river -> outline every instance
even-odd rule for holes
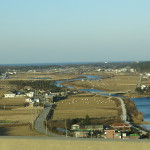
[[[150,121],[150,97],[146,97],[148,98],[132,98],[130,99],[134,101],[136,106],[137,106],[139,112],[142,112],[144,117],[144,121]],[[150,130],[150,125],[140,125],[142,126],[149,130]]]

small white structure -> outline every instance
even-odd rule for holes
[[[12,93],[10,94],[4,94],[4,97],[7,98],[13,98],[17,95]]]
[[[26,100],[25,98],[25,103],[32,103],[33,102],[32,99],[28,98]]]
[[[39,103],[40,100],[37,98],[36,97],[33,101],[37,103]]]
[[[25,96],[32,98],[34,96],[34,92],[30,92],[25,94],[27,95]]]
[[[142,85],[141,88],[143,90],[149,87],[146,85]]]
[[[80,125],[76,124],[75,124],[71,126],[71,130],[75,130],[80,129]]]

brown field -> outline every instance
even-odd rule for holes
[[[2,122],[2,124],[0,124],[0,131],[0,135],[6,135],[13,136],[11,135],[20,136],[33,136],[40,135],[39,133],[35,133],[37,132],[31,130],[30,125],[37,117],[41,112],[43,108],[41,107],[24,107],[24,104],[25,98],[2,98],[4,99],[0,99],[0,103],[1,107],[0,112],[0,123]]]
[[[20,108],[9,110],[0,110],[0,120],[10,121],[15,122],[19,122],[23,123],[30,122],[36,119],[38,115],[39,115],[43,108],[39,107],[35,107],[31,108],[33,107],[29,108],[31,107],[28,107],[24,108]]]
[[[29,124],[25,124],[13,125],[15,124],[11,125],[12,124],[8,125],[0,125],[0,136],[45,136],[41,134],[37,132],[35,132],[35,131],[31,129],[31,125]]]
[[[18,105],[20,108],[20,106],[24,106],[25,101],[25,97],[20,97],[16,98],[4,98],[0,99],[0,105]]]
[[[59,74],[59,72],[54,73],[50,72],[44,73],[38,72],[32,73],[34,72],[21,72],[23,73],[18,73],[15,75],[10,75],[11,79],[7,79],[10,80],[23,80],[36,79],[38,80],[44,78],[49,78],[46,80],[60,80],[67,79],[71,79],[76,78],[72,75],[74,74],[67,74],[63,73]]]
[[[90,118],[94,118],[109,117],[118,117],[118,109],[120,108],[117,108],[115,100],[104,96],[94,95],[90,95],[83,95],[69,96],[69,98],[65,100],[62,100],[56,103],[57,106],[54,112],[53,120],[74,119],[72,118],[85,118],[85,115],[88,114]]]
[[[0,99],[0,103],[1,107],[0,112],[0,120],[10,121],[15,122],[32,122],[30,121],[35,120],[38,115],[39,115],[43,108],[41,107],[24,107],[25,98],[2,98],[4,99]]]
[[[2,99],[6,91],[4,89],[0,89],[0,99],[1,101],[1,97]]]
[[[77,81],[65,83],[65,85],[69,85],[79,89],[87,88],[91,88],[99,90],[108,91],[135,91],[135,89],[139,79],[139,76],[137,75],[115,75],[114,77],[101,79],[100,81],[90,81],[86,80],[82,81]]]

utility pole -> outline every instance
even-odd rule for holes
[[[47,118],[46,120],[46,136],[47,134]]]
[[[65,122],[66,134],[66,139],[67,137],[67,125],[66,120],[65,118]]]

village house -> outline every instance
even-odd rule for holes
[[[40,99],[38,98],[34,98],[33,101],[37,103],[41,102],[40,101]]]
[[[92,131],[101,131],[102,133],[103,129],[103,125],[85,125],[85,129]]]
[[[74,134],[76,138],[87,138],[89,134],[89,131],[84,129],[79,129],[75,131]]]
[[[111,127],[116,130],[123,131],[130,131],[131,129],[131,125],[130,125],[123,123],[115,123],[117,124],[112,124]]]
[[[25,101],[25,107],[33,107],[34,105],[34,101],[30,98],[26,98]]]
[[[30,92],[25,94],[27,95],[25,96],[32,98],[34,96],[34,92]]]
[[[127,134],[125,132],[115,131],[115,129],[109,129],[104,131],[105,138],[110,139],[128,139],[131,137],[127,136]]]
[[[105,138],[109,139],[113,139],[114,137],[115,130],[113,129],[109,129],[104,131]]]
[[[5,96],[3,97],[8,98],[13,98],[17,95],[13,93],[8,93],[3,95]]]
[[[80,129],[80,125],[76,124],[75,124],[71,126],[71,130],[76,130]]]
[[[130,139],[139,139],[141,137],[137,134],[130,134]]]

